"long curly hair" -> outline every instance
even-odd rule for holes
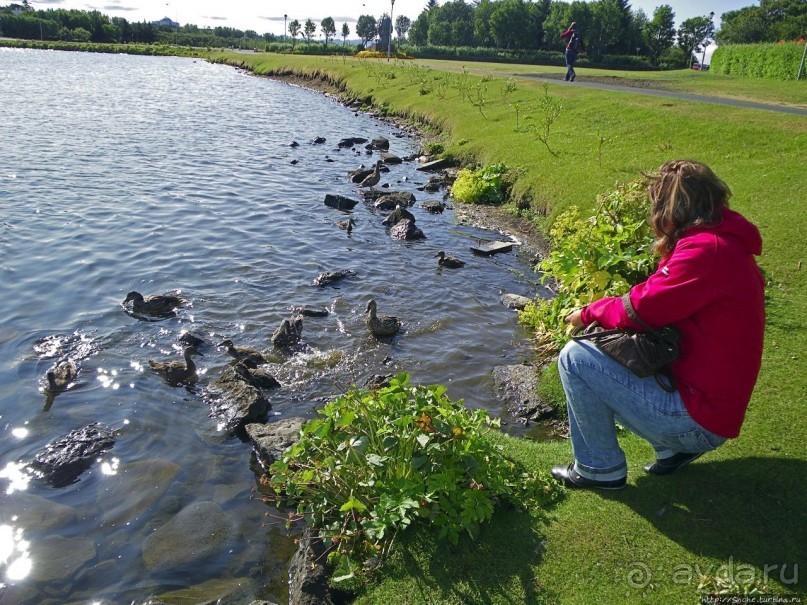
[[[713,225],[721,222],[723,209],[729,207],[730,189],[709,167],[702,163],[689,160],[676,160],[662,164],[657,173],[645,175],[650,179],[648,190],[651,203],[649,222],[655,233],[654,248],[662,257],[669,255],[685,231],[694,227]]]

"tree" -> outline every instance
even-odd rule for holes
[[[293,53],[296,42],[296,37],[300,34],[301,30],[301,26],[298,20],[295,19],[288,23],[288,31],[291,36],[292,40],[292,51]]]
[[[624,36],[622,10],[617,0],[599,0],[591,4],[592,22],[587,35],[589,55],[603,56],[609,48],[617,48]]]
[[[343,23],[341,31],[341,33],[343,40],[343,47],[346,43],[346,39],[350,34],[350,28],[347,23]]]
[[[495,40],[497,49],[501,47],[510,48],[525,48],[529,41],[529,14],[523,0],[499,0],[495,5],[490,17],[490,28]]]
[[[570,4],[562,1],[553,1],[550,6],[549,12],[543,24],[545,48],[550,49],[563,50],[565,45],[559,34],[566,30],[571,22],[576,22],[577,28],[580,32],[583,39],[587,41],[589,37],[588,33],[591,29],[592,19],[590,5],[584,2],[576,1]]]
[[[321,21],[321,30],[325,38],[325,47],[327,47],[329,39],[336,34],[336,28],[334,20],[330,17],[327,17]]]
[[[472,6],[468,5],[462,0],[455,0],[433,8],[429,10],[429,22],[428,42],[431,44],[449,46],[472,46],[474,39],[474,10]]]
[[[807,3],[802,0],[761,0],[759,7],[753,6],[734,11],[728,11],[722,15],[722,26],[716,37],[720,44],[737,43],[774,42],[780,40],[794,40],[807,33]]]
[[[684,21],[678,31],[678,44],[688,58],[688,65],[691,66],[694,52],[703,44],[707,44],[709,40],[713,35],[715,30],[713,21],[708,17],[694,17]]]
[[[399,45],[403,38],[407,33],[412,25],[411,20],[407,17],[403,15],[399,15],[395,21],[395,30],[398,40]]]
[[[303,32],[306,39],[309,44],[310,44],[312,36],[316,33],[316,26],[311,19],[307,19],[304,25]]]
[[[367,43],[376,37],[377,29],[377,22],[374,16],[368,15],[361,15],[357,22],[356,29],[356,33],[362,41],[363,47],[366,47]]]
[[[416,46],[424,46],[428,43],[429,19],[430,11],[424,10],[418,17],[412,25],[409,32],[409,39],[410,43]]]
[[[674,24],[675,14],[671,6],[667,5],[661,5],[654,10],[653,19],[646,24],[643,31],[643,37],[648,49],[651,61],[655,64],[664,52],[673,46],[675,37],[675,29]]]

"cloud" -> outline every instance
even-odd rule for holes
[[[228,19],[227,17],[211,16],[202,16],[203,19],[208,19],[214,21],[227,21]]]
[[[38,5],[39,4],[59,4],[63,3],[64,0],[37,0]]]
[[[334,21],[337,25],[346,22],[357,22],[357,17],[333,17]],[[260,16],[259,14],[258,18],[262,20],[273,22],[283,22],[284,18],[281,16]],[[322,19],[317,19],[313,18],[311,19],[315,24],[319,25]],[[297,20],[302,23],[306,20],[298,18]],[[290,22],[293,18],[290,15],[287,20]]]
[[[137,7],[131,7],[116,5],[107,5],[102,8],[108,11],[123,11],[125,12],[138,10]]]

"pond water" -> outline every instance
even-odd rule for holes
[[[413,192],[418,201],[412,211],[428,239],[411,243],[392,240],[373,206],[360,202],[350,214],[357,224],[350,234],[335,225],[349,215],[323,205],[326,192],[361,199],[346,173],[377,158],[360,148],[339,150],[335,143],[343,137],[387,137],[396,156],[414,155],[419,144],[387,123],[349,110],[320,94],[197,60],[0,49],[3,142],[0,146],[0,431],[0,604],[129,603],[210,581],[240,585],[247,596],[286,600],[285,566],[294,542],[256,493],[250,445],[220,429],[198,391],[168,385],[148,367],[148,359],[181,359],[177,336],[188,330],[206,339],[199,359],[200,388],[218,376],[230,359],[214,345],[223,339],[271,351],[270,335],[296,305],[328,308],[328,317],[304,319],[303,344],[297,352],[275,357],[270,368],[283,387],[270,393],[270,420],[308,414],[330,396],[377,373],[407,370],[417,382],[447,384],[449,397],[501,414],[490,377],[493,366],[519,363],[530,355],[514,312],[499,303],[502,291],[532,296],[538,287],[527,256],[516,252],[481,258],[468,250],[475,240],[501,238],[497,233],[458,224],[453,211],[431,216],[419,204],[440,197],[416,190],[429,178],[412,162],[392,166],[381,178],[392,190]],[[113,448],[69,486],[54,488],[32,479],[24,467],[44,446],[94,421],[119,431]],[[146,540],[199,518],[226,525],[226,538],[189,562]],[[190,303],[174,317],[149,323],[126,314],[120,304],[131,289],[150,294],[179,290]],[[80,362],[77,383],[46,405],[41,381],[49,366],[66,354]],[[399,316],[405,329],[397,336],[380,342],[367,332],[364,310],[370,297],[378,302],[379,313]],[[357,275],[330,287],[311,286],[319,272],[351,268]],[[460,270],[438,269],[434,255],[443,249],[468,263]]]

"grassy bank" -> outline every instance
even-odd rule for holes
[[[368,97],[392,114],[423,118],[440,128],[448,154],[467,162],[505,162],[519,173],[514,193],[525,216],[545,226],[561,211],[574,203],[591,209],[596,195],[672,158],[692,158],[708,163],[734,190],[733,206],[759,225],[766,245],[761,261],[768,283],[768,325],[762,371],[742,435],[677,475],[659,478],[643,474],[640,466],[653,457],[649,445],[628,434],[622,439],[629,461],[629,489],[616,494],[569,493],[547,527],[507,509],[497,514],[476,542],[461,539],[459,547],[437,542],[423,532],[405,536],[379,584],[358,600],[362,603],[696,603],[699,576],[728,576],[740,583],[767,575],[771,592],[807,594],[807,488],[807,432],[803,418],[807,410],[807,327],[803,312],[807,305],[804,233],[807,229],[804,201],[807,121],[804,117],[671,99],[509,79],[513,65],[500,75],[476,75],[463,70],[462,64],[431,64],[239,54],[222,58],[260,73],[294,70],[326,76],[358,98]],[[652,75],[690,83],[695,93],[713,94],[730,88],[755,101],[804,104],[804,84],[749,82],[706,75],[696,81],[684,72]],[[507,452],[531,468],[545,468],[570,460],[569,443],[535,443],[502,437]],[[546,106],[561,105],[559,115],[546,132]],[[632,72],[627,77],[649,78]]]

